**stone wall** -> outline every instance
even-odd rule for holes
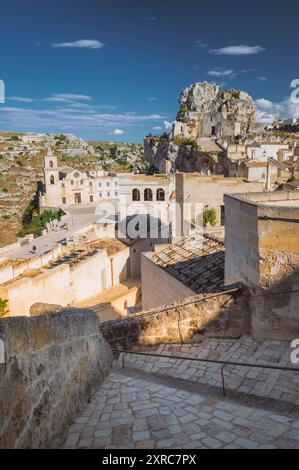
[[[263,193],[243,194],[235,196],[225,195],[226,220],[225,235],[226,254],[225,259],[225,285],[240,281],[252,289],[251,308],[251,332],[257,340],[274,339],[292,340],[299,337],[299,312],[298,308],[299,274],[299,192],[269,192]]]
[[[225,230],[225,284],[229,285],[236,282],[243,282],[247,285],[259,285],[259,279],[258,265],[259,261],[258,240],[258,225],[257,206],[230,196],[224,195],[225,205],[225,215],[226,219]]]
[[[153,261],[151,260],[151,256],[155,253],[143,253],[141,257],[142,296],[142,306],[143,310],[149,310],[178,300],[190,297],[194,295],[194,291],[174,277],[166,272],[163,268]]]
[[[250,182],[246,182],[241,178],[225,178],[221,175],[217,176],[204,176],[198,173],[177,173],[175,178],[176,186],[176,193],[177,209],[179,213],[177,211],[176,230],[177,237],[182,233],[186,236],[189,236],[188,224],[185,223],[188,218],[188,211],[191,204],[192,210],[192,219],[195,215],[195,204],[202,204],[202,210],[206,206],[214,208],[217,214],[217,226],[221,226],[221,206],[224,206],[224,194],[230,194],[246,192],[259,191],[263,190],[263,183]],[[197,224],[201,226],[201,220],[196,220]]]
[[[109,257],[105,250],[98,250],[75,263],[63,262],[57,266],[45,268],[40,270],[25,272],[23,275],[16,279],[0,285],[0,297],[8,300],[9,315],[13,316],[24,315],[29,315],[30,307],[35,303],[41,302],[50,304],[55,303],[64,306],[72,305],[76,302],[79,302],[100,294],[103,290],[119,283],[127,278],[127,261],[129,257],[129,248],[124,249]]]
[[[241,289],[236,289],[219,295],[202,294],[152,310],[132,315],[125,319],[102,323],[100,327],[104,337],[112,348],[120,349],[122,348],[129,349],[139,345],[152,345],[164,343],[199,342],[205,337],[239,337],[249,332],[248,292]]]
[[[299,337],[299,268],[285,277],[282,281],[277,283],[266,289],[255,289],[252,293],[250,304],[251,310],[251,329],[253,337],[260,342],[268,339],[285,340],[291,341]],[[285,261],[285,270],[288,266],[288,261],[286,256]]]
[[[4,339],[5,353],[5,363],[0,365],[0,448],[43,448],[57,445],[63,436],[64,429],[85,406],[92,395],[109,373],[112,359],[111,350],[99,331],[99,322],[95,313],[87,310],[64,309],[58,314],[31,318],[19,317],[0,319],[0,337]]]
[[[50,262],[56,259],[63,254],[63,250],[62,245],[59,243],[47,252],[40,255],[34,256],[29,259],[10,259],[9,256],[10,252],[9,248],[5,251],[4,251],[6,247],[4,247],[3,252],[3,259],[0,255],[0,284],[1,284],[22,275],[25,271],[39,269],[46,265]]]
[[[236,282],[242,282],[250,286],[262,285],[268,287],[280,281],[289,273],[299,266],[297,259],[299,254],[299,192],[266,192],[264,193],[253,193],[233,195],[225,195],[226,228],[225,233],[226,256],[225,263],[225,281],[226,285]]]

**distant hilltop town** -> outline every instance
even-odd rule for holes
[[[192,85],[183,90],[179,99],[179,110],[170,133],[157,137],[151,135],[144,138],[145,154],[146,160],[156,169],[163,172],[180,171],[199,171],[220,174],[245,176],[246,169],[244,167],[250,158],[254,162],[266,162],[270,159],[277,160],[283,165],[290,162],[292,151],[299,138],[299,128],[297,120],[279,121],[267,126],[256,122],[256,112],[253,100],[246,92],[242,91],[229,89],[221,91],[215,83],[201,82]],[[278,157],[277,153],[279,149],[292,150],[286,155]]]

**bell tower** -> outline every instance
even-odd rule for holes
[[[50,193],[53,192],[59,180],[59,169],[57,161],[57,157],[55,156],[54,155],[50,147],[49,146],[47,153],[47,154],[44,158],[44,173],[45,185],[46,193]]]
[[[47,170],[57,170],[58,165],[57,162],[57,158],[53,153],[51,147],[49,147],[47,153],[47,154],[44,158],[44,169]]]

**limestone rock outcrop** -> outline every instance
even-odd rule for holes
[[[216,84],[212,83],[204,82],[199,82],[185,88],[181,93],[179,101],[182,107],[186,107],[190,111],[194,111],[198,113],[202,113],[207,110],[207,107],[216,99],[219,92],[219,88]]]
[[[207,155],[214,159],[216,167],[218,162],[218,158],[223,152],[222,143],[251,134],[260,134],[264,127],[256,122],[256,112],[253,100],[246,92],[232,89],[220,90],[216,83],[200,82],[191,85],[183,90],[180,95],[179,102],[180,107],[169,136],[155,137],[149,136],[144,139],[145,156],[150,165],[163,172],[171,169],[182,171],[203,171],[207,168],[206,161]],[[209,140],[214,142],[214,148],[212,151]],[[214,165],[208,165],[209,169]]]
[[[218,86],[216,84],[205,82],[199,82],[201,83],[196,83],[184,89],[181,94],[179,101],[181,107],[177,117],[180,118],[182,114],[187,114],[191,117],[199,119],[209,112],[215,115],[218,113],[222,113],[225,120],[231,120],[240,121],[247,125],[256,121],[256,114],[253,100],[246,92],[237,90],[226,90],[220,91]]]

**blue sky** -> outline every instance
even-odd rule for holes
[[[292,106],[289,101],[291,80],[299,78],[298,52],[299,36],[299,1],[287,0],[283,2],[264,0],[246,2],[234,1],[162,0],[62,0],[1,0],[0,58],[0,78],[5,82],[6,100],[0,107],[0,130],[7,130],[72,133],[88,139],[114,141],[142,142],[143,136],[149,132],[160,133],[169,127],[178,109],[177,99],[181,89],[197,81],[214,81],[224,87],[244,89],[250,93],[256,101],[260,120],[267,121],[280,116],[299,115],[299,106]]]

